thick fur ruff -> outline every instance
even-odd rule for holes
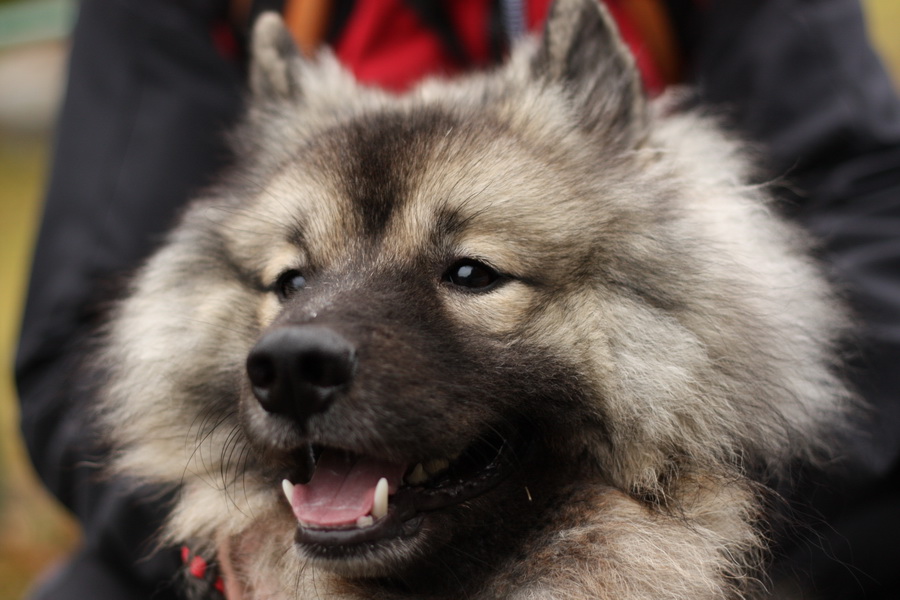
[[[666,98],[649,103],[642,93],[637,72],[608,15],[594,0],[561,0],[553,7],[542,39],[519,46],[503,69],[454,81],[428,81],[400,97],[361,87],[328,55],[311,62],[301,58],[276,15],[264,15],[255,26],[249,112],[233,139],[239,161],[217,187],[191,205],[162,248],[145,265],[110,321],[96,365],[105,372],[99,415],[118,450],[114,469],[142,481],[178,490],[164,540],[220,557],[232,599],[333,598],[509,598],[710,599],[762,595],[766,489],[793,461],[817,461],[850,402],[837,372],[836,348],[847,321],[813,260],[805,234],[773,214],[765,189],[748,185],[750,170],[742,147],[700,114],[675,112]],[[279,483],[306,468],[310,453],[374,458],[395,465],[436,464],[427,483],[391,496],[391,507],[405,493],[416,507],[395,529],[354,542],[350,533],[297,522],[298,500],[285,500]],[[299,335],[330,362],[292,392],[277,392],[266,358]],[[473,456],[489,447],[501,458]]]

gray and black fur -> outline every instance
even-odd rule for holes
[[[178,496],[164,541],[189,541],[208,556],[219,554],[232,598],[708,599],[763,596],[765,478],[778,478],[792,460],[816,461],[850,403],[836,371],[845,316],[809,254],[806,235],[773,214],[765,189],[747,184],[750,169],[741,146],[700,115],[670,112],[668,100],[647,101],[633,62],[606,12],[595,0],[558,0],[541,39],[518,47],[506,67],[453,81],[428,81],[399,97],[360,86],[327,55],[312,62],[301,58],[276,15],[264,15],[254,29],[251,108],[233,140],[240,161],[215,189],[195,201],[112,315],[98,364],[108,373],[99,412],[118,451],[116,469],[137,479],[178,488]],[[390,533],[361,543],[336,543],[299,530],[278,485],[283,477],[305,477],[322,447],[408,464],[481,451],[492,464],[469,483],[475,495],[437,507],[422,503]]]

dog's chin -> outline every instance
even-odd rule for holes
[[[346,537],[298,525],[296,530],[295,541],[298,557],[303,562],[347,578],[377,578],[398,575],[411,568],[435,545],[436,532],[426,525],[427,516],[419,516],[399,525],[406,531],[397,534],[393,531],[370,541],[354,541]],[[382,529],[374,525],[372,529]],[[361,532],[368,535],[373,532]]]

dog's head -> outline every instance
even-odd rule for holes
[[[426,82],[401,98],[360,87],[327,56],[313,63],[301,58],[277,16],[265,15],[255,27],[249,115],[234,139],[239,162],[216,189],[196,203],[140,276],[112,322],[105,362],[112,366],[103,409],[123,450],[120,467],[145,479],[182,486],[172,534],[210,540],[277,523],[270,554],[280,556],[293,541],[314,564],[353,576],[404,572],[450,544],[467,553],[539,528],[549,502],[574,479],[601,482],[652,499],[681,471],[736,468],[747,459],[777,462],[792,453],[792,442],[832,419],[839,388],[830,373],[835,315],[825,286],[796,247],[799,234],[770,215],[755,190],[739,185],[746,172],[736,146],[698,117],[665,115],[645,100],[632,59],[603,8],[592,0],[560,0],[552,10],[541,41],[521,46],[503,69],[453,82]]]

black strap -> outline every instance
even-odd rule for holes
[[[432,30],[438,37],[450,56],[461,67],[469,67],[473,62],[454,28],[450,17],[443,2],[432,0],[404,0],[405,4],[414,11],[424,25]]]
[[[333,0],[329,22],[326,32],[325,40],[329,45],[334,46],[339,39],[349,21],[356,4],[356,0]]]

